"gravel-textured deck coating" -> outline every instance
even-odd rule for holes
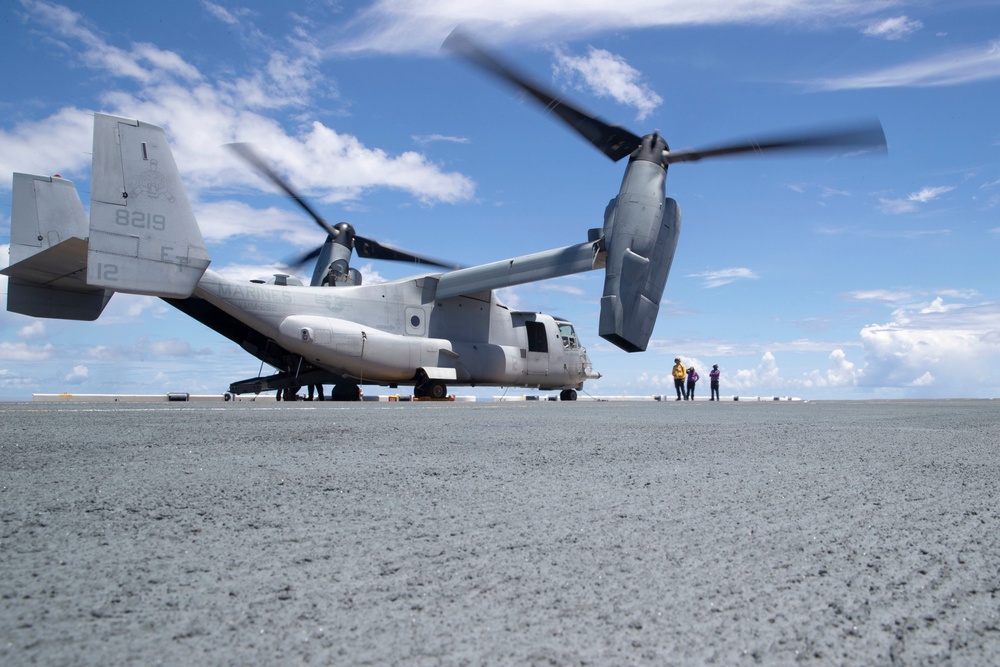
[[[1000,401],[875,402],[595,403],[100,405],[0,404],[0,663],[106,665],[193,664],[516,664],[595,665],[788,664],[1000,664]]]

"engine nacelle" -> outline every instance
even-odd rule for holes
[[[419,369],[432,377],[453,380],[458,379],[455,363],[458,356],[452,349],[451,340],[398,335],[350,321],[327,317],[306,315],[294,315],[284,318],[280,324],[277,341],[283,348],[300,355],[314,365],[344,375],[384,382],[406,382],[414,378]]]
[[[665,168],[653,162],[636,159],[628,166],[619,196],[610,202],[605,213],[604,236],[606,255],[606,273],[598,335],[624,350],[630,352],[644,351],[654,328],[663,291],[674,255],[680,232],[681,214],[678,203],[664,194]]]

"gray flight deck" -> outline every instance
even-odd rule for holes
[[[1000,401],[662,402],[82,404],[0,403],[0,660],[1,664],[146,665],[329,664],[484,665],[1000,664]]]

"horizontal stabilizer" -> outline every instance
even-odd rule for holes
[[[86,273],[87,243],[84,239],[70,238],[55,246],[46,249],[1,271],[5,275],[9,276],[7,311],[37,317],[92,321],[97,319],[112,296],[112,291],[87,285],[85,279]]]
[[[125,292],[165,297],[189,297],[211,261],[163,130],[156,125],[97,113],[95,119],[87,280],[89,284]]]

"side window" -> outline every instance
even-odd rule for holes
[[[525,324],[528,341],[528,350],[532,352],[548,352],[548,343],[545,334],[545,328],[543,322],[527,321]]]

